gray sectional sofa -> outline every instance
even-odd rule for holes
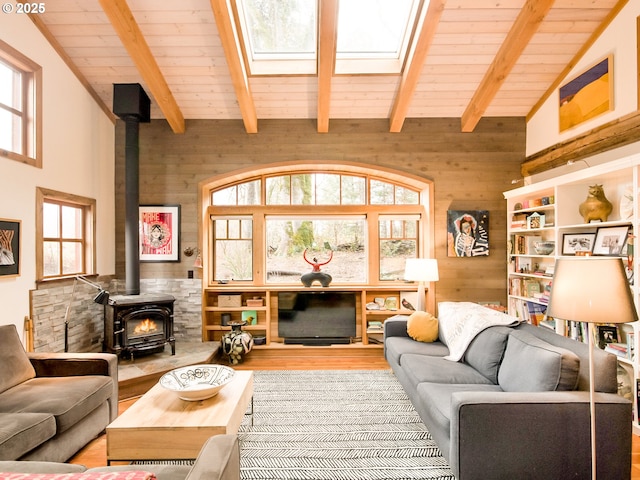
[[[479,317],[505,315],[476,304],[444,301],[438,305],[439,339],[432,343],[415,342],[407,333],[407,316],[396,316],[384,322],[384,339],[385,357],[459,480],[514,479],[591,479],[588,345],[557,335],[551,330],[526,324],[488,326],[480,329],[469,342],[460,360],[451,359],[450,344],[445,337],[448,330],[442,328],[442,322],[464,309],[466,318],[456,326],[461,334]],[[595,356],[595,372],[598,478],[628,480],[630,476],[632,404],[617,394],[617,359],[612,355],[596,349]]]
[[[117,357],[113,354],[99,353],[27,353],[20,340],[15,325],[0,326],[0,454],[0,460],[20,460],[62,462],[66,461],[104,430],[107,425],[118,416],[118,403]]]

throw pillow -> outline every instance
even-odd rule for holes
[[[151,472],[143,471],[114,470],[112,471],[74,473],[7,473],[0,473],[0,480],[156,480],[155,474]]]
[[[0,352],[2,352],[2,369],[0,369],[0,393],[19,384],[35,377],[35,372],[17,332],[16,326],[12,324],[0,326]]]
[[[407,321],[407,332],[411,338],[417,341],[426,342],[433,342],[438,339],[438,319],[428,312],[418,311],[414,311],[409,317]]]

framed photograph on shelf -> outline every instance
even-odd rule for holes
[[[615,343],[619,342],[618,330],[615,325],[598,325],[597,328],[598,340],[598,344],[599,348],[603,349],[609,343]]]
[[[0,276],[7,277],[16,276],[20,276],[20,250],[21,220],[0,219]]]
[[[592,252],[595,255],[610,255],[612,256],[621,255],[629,232],[629,226],[625,225],[624,226],[604,227],[597,228],[597,231]]]
[[[594,242],[596,237],[596,233],[571,233],[571,234],[563,234],[562,255],[576,255],[578,252],[583,253],[591,253],[593,248]]]
[[[179,244],[180,214],[180,205],[144,205],[139,207],[140,249],[140,262],[180,262]]]

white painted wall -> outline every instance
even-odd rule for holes
[[[35,289],[35,239],[36,187],[43,187],[72,194],[95,198],[97,202],[97,268],[100,275],[115,274],[115,218],[114,181],[115,129],[113,124],[71,72],[28,17],[24,15],[0,13],[0,39],[43,67],[43,168],[39,169],[0,157],[0,218],[20,220],[22,224],[21,233],[21,273],[19,277],[0,278],[0,325],[15,324],[22,335],[24,318],[29,315],[29,290]]]
[[[554,92],[527,124],[526,147],[526,155],[529,156],[555,144],[569,139],[601,125],[636,111],[638,106],[636,19],[640,14],[640,0],[629,0],[628,3],[566,78],[566,82],[572,79],[608,55],[613,53],[614,106],[613,110],[559,134],[558,103],[558,89]],[[639,143],[636,151],[640,151]]]

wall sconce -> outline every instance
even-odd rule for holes
[[[200,253],[200,251],[198,247],[188,247],[183,250],[183,254],[187,257],[192,257],[195,253],[196,255]]]
[[[196,257],[193,266],[195,268],[202,268],[202,258],[200,250],[198,247],[188,247],[183,250],[183,254],[187,257],[192,257],[195,253]]]

